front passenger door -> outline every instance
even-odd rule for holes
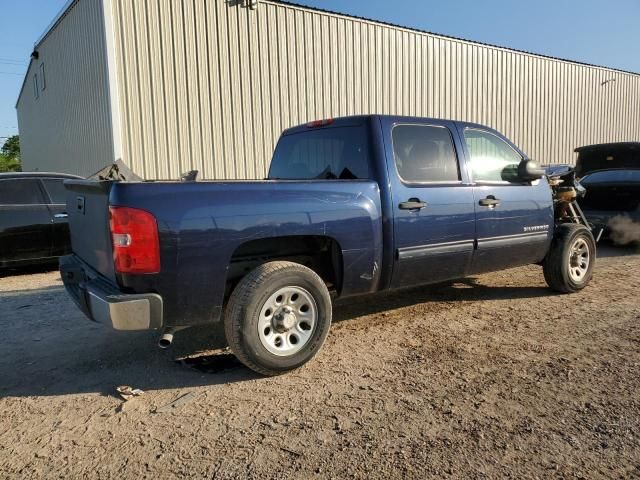
[[[477,247],[473,260],[471,273],[479,273],[499,270],[539,262],[544,258],[552,238],[553,206],[550,189],[545,178],[532,182],[522,182],[517,175],[518,167],[524,156],[513,146],[495,132],[478,128],[464,128],[461,133],[465,146],[473,188],[476,215]]]

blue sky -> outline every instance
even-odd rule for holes
[[[0,144],[4,143],[4,137],[18,133],[15,105],[34,43],[65,4],[65,0],[0,0],[0,11],[2,11],[2,20],[0,20]]]
[[[537,53],[632,71],[640,73],[640,0],[538,0],[534,2],[515,0],[348,0],[298,0],[297,3],[379,20],[434,32]],[[0,10],[3,14],[0,31],[0,138],[17,133],[17,123],[14,106],[33,44],[66,2],[62,0],[0,0]]]

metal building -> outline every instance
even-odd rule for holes
[[[24,166],[29,170],[50,170],[86,175],[121,157],[135,172],[148,179],[177,178],[181,172],[196,169],[207,179],[258,178],[264,177],[275,142],[283,128],[311,120],[362,113],[400,114],[457,119],[482,123],[502,131],[532,157],[543,163],[572,163],[575,147],[587,144],[640,139],[640,75],[632,73],[511,50],[269,0],[72,0],[36,44],[17,105]]]

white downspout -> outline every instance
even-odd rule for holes
[[[113,161],[122,160],[123,155],[120,101],[117,61],[115,27],[113,16],[113,9],[112,0],[102,0],[107,66],[107,81],[110,106],[111,127],[112,131],[113,151],[114,156]]]

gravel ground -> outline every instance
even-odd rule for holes
[[[258,378],[225,352],[220,333],[214,328],[180,332],[171,351],[159,351],[155,346],[157,333],[117,333],[86,320],[68,299],[56,272],[25,272],[0,279],[0,327],[3,339],[0,357],[0,478],[301,478],[425,478],[431,476],[466,478],[603,478],[640,477],[640,302],[639,298],[640,256],[637,251],[604,249],[590,287],[574,296],[552,294],[545,286],[540,268],[533,266],[471,278],[461,282],[408,290],[336,305],[331,335],[316,360],[299,371],[277,378]],[[144,395],[124,403],[114,390],[119,384],[144,389]],[[182,404],[165,410],[161,407],[188,393]]]

